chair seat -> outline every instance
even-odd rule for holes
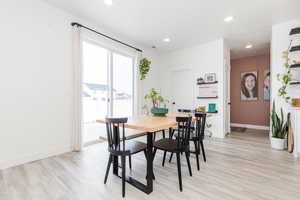
[[[177,151],[181,151],[185,148],[180,145],[178,148],[177,144],[177,141],[173,139],[165,138],[163,139],[161,139],[155,142],[153,146],[158,149],[168,151],[174,152]]]
[[[116,150],[110,150],[111,153],[116,154],[130,155],[146,150],[147,146],[148,145],[142,142],[130,140],[129,141],[125,141],[125,148],[124,150],[123,143],[124,142],[120,142],[120,149]]]

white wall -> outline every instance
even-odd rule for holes
[[[277,79],[277,75],[278,73],[282,73],[284,72],[284,68],[283,66],[284,60],[282,57],[282,52],[287,50],[288,46],[289,46],[290,40],[289,33],[291,29],[296,27],[300,27],[300,19],[296,19],[296,20],[285,22],[287,23],[278,24],[273,26],[272,29],[271,55],[271,97],[272,101],[271,102],[275,101],[276,105],[280,105],[285,108],[289,107],[288,106],[282,98],[278,96],[278,90],[281,86],[280,82]],[[290,86],[288,90],[288,94],[293,98],[300,98],[300,87],[298,86]],[[290,58],[295,59],[298,61],[300,60],[300,52],[295,52],[297,53],[292,53],[290,54]]]
[[[87,23],[59,9],[53,7],[39,0],[28,0],[24,1],[14,0],[5,0],[1,2],[0,13],[1,34],[0,41],[0,91],[1,95],[0,106],[0,169],[70,151],[72,130],[73,110],[73,79],[71,33],[71,29],[70,22],[77,21],[85,24]],[[144,55],[151,58],[153,62],[152,69],[148,79],[143,82],[144,86],[142,90],[151,86],[157,84],[156,71],[157,57],[154,52],[146,51]]]
[[[212,132],[213,130],[213,136],[223,138],[225,134],[225,127],[224,102],[225,98],[224,87],[225,70],[224,69],[224,39],[220,39],[215,41],[200,45],[169,53],[163,54],[161,56],[161,75],[160,88],[163,95],[170,99],[171,95],[170,93],[171,89],[171,74],[172,70],[181,69],[191,69],[193,76],[193,82],[190,87],[186,88],[186,92],[192,92],[194,97],[193,104],[195,106],[208,106],[209,103],[216,103],[219,113],[214,115],[209,120],[213,125]],[[198,92],[198,87],[196,83],[197,78],[204,77],[205,73],[217,73],[218,87],[218,99],[196,99]]]
[[[285,112],[290,112],[295,108],[291,108],[282,98],[278,96],[278,90],[281,86],[281,83],[277,79],[277,74],[285,72],[283,66],[284,60],[282,57],[282,52],[288,49],[290,41],[289,33],[291,29],[296,27],[300,27],[300,19],[295,20],[289,21],[285,23],[274,25],[272,28],[272,32],[271,55],[271,99],[276,102],[277,110],[278,112],[281,106]],[[292,116],[292,119],[297,120],[293,124],[294,131],[295,137],[294,135],[296,145],[295,149],[298,149],[298,153],[300,153],[300,132],[299,128],[295,130],[295,124],[299,125],[299,118],[295,116]],[[300,98],[300,86],[298,85],[288,87],[288,95],[294,98]],[[290,54],[290,59],[300,61],[300,52],[294,52]],[[295,78],[300,79],[300,72],[297,68],[297,70],[293,71]],[[296,113],[295,111],[291,113]],[[299,36],[296,37],[300,38]]]

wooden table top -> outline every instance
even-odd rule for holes
[[[126,128],[137,130],[144,132],[154,132],[166,129],[177,126],[176,117],[179,116],[188,116],[187,114],[183,113],[168,113],[167,116],[163,117],[155,117],[151,115],[141,115],[130,117],[129,116],[128,121],[125,125]],[[95,121],[98,123],[105,123],[105,119],[100,119]],[[208,118],[212,115],[207,115]]]

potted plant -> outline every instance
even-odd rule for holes
[[[144,100],[150,99],[152,104],[151,113],[155,116],[164,116],[168,113],[168,109],[166,107],[166,102],[167,104],[168,100],[159,95],[159,94],[153,87],[148,95],[147,93],[144,98],[146,99]],[[164,103],[164,107],[161,107],[161,104]]]
[[[140,80],[144,80],[146,77],[146,76],[150,70],[151,61],[150,61],[146,58],[144,58],[140,60],[139,65]]]
[[[272,125],[272,132],[271,145],[273,149],[282,150],[284,150],[286,145],[286,138],[288,130],[288,124],[287,120],[284,119],[284,116],[282,108],[281,109],[281,116],[280,118],[276,112],[275,105],[275,103],[273,103],[273,107],[271,115]]]

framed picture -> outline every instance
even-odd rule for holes
[[[211,83],[216,82],[216,73],[209,73],[205,74],[205,75],[204,79],[206,83]]]
[[[254,71],[250,72],[245,72],[241,73],[241,93],[240,91],[241,96],[241,100],[244,101],[254,100],[258,100],[258,78],[257,71]]]
[[[264,89],[263,87],[264,93],[264,100],[270,100],[270,70],[268,69],[269,70],[265,70],[264,73],[264,80],[263,85]]]
[[[211,84],[213,85],[204,84],[206,85],[200,85],[199,88],[199,93],[198,97],[201,98],[217,98],[218,96],[218,88],[216,84]]]

